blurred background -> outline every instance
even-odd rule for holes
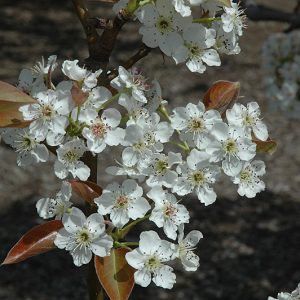
[[[254,199],[239,198],[235,186],[227,180],[215,185],[219,198],[215,204],[205,207],[192,197],[186,200],[191,213],[190,229],[200,229],[205,237],[200,243],[198,253],[202,264],[196,273],[182,272],[180,266],[174,266],[177,274],[177,283],[173,290],[169,291],[154,287],[144,289],[136,287],[131,299],[252,300],[266,300],[268,295],[276,295],[279,290],[292,291],[300,281],[300,201],[299,196],[300,172],[300,139],[299,122],[288,120],[279,113],[268,112],[267,101],[262,83],[263,73],[261,69],[261,47],[264,41],[271,33],[283,31],[288,25],[271,22],[249,22],[240,43],[242,53],[236,56],[222,56],[222,67],[209,67],[202,76],[189,72],[185,66],[176,66],[172,60],[162,56],[156,49],[138,64],[150,78],[154,77],[160,81],[164,96],[173,107],[200,100],[207,89],[214,81],[222,79],[240,81],[243,100],[260,102],[271,137],[279,142],[277,152],[272,155],[259,155],[267,164],[266,190]],[[70,1],[45,1],[0,0],[1,13],[0,24],[0,80],[15,84],[22,68],[31,66],[43,56],[47,58],[50,54],[57,54],[60,62],[66,59],[83,59],[88,55],[83,33]],[[54,175],[51,162],[23,170],[17,167],[15,152],[0,144],[0,262],[4,259],[9,249],[30,227],[42,222],[36,214],[35,203],[40,197],[53,194],[60,188],[60,183]],[[54,251],[18,264],[0,267],[0,300],[22,300],[87,299],[84,267],[79,269],[74,266],[70,255],[63,251]],[[115,67],[136,52],[141,43],[137,23],[128,23],[120,34],[111,64]],[[265,0],[256,2],[287,11],[292,11],[295,5],[294,0]],[[91,15],[101,17],[108,17],[110,6],[90,1]],[[114,154],[104,152],[99,163],[102,168],[108,157],[112,161]],[[104,186],[111,178],[104,174],[98,178]]]

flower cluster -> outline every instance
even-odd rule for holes
[[[21,72],[18,86],[32,96],[37,102],[19,107],[24,119],[31,124],[25,129],[2,129],[3,140],[17,150],[19,166],[48,161],[49,150],[57,155],[54,167],[55,176],[63,180],[61,190],[52,198],[42,198],[36,203],[38,214],[45,219],[52,218],[61,219],[64,227],[56,236],[55,245],[70,252],[76,266],[88,263],[94,255],[102,257],[109,255],[112,248],[121,244],[117,239],[133,225],[148,218],[171,241],[161,239],[154,230],[142,232],[137,248],[126,254],[127,262],[136,269],[135,282],[143,286],[149,285],[152,280],[156,285],[170,289],[177,278],[168,262],[176,259],[180,260],[185,270],[194,271],[199,267],[199,259],[194,250],[202,236],[201,232],[193,230],[184,237],[184,225],[189,223],[190,215],[180,197],[193,193],[205,205],[211,205],[217,197],[213,187],[222,174],[228,176],[237,186],[240,195],[252,198],[266,187],[260,177],[265,173],[264,161],[255,160],[256,148],[253,138],[263,141],[268,139],[268,131],[261,119],[259,105],[255,102],[250,102],[246,105],[236,103],[222,115],[215,109],[207,110],[203,102],[189,103],[185,106],[176,108],[169,114],[158,82],[146,79],[143,74],[135,69],[129,70],[119,66],[118,76],[111,81],[111,87],[97,86],[97,78],[102,71],[90,72],[78,65],[78,61],[64,61],[61,68],[66,80],[54,85],[49,79],[49,75],[56,64],[55,57],[51,56],[46,66],[42,63],[32,71],[26,70]],[[115,146],[121,147],[122,152],[117,164],[107,168],[107,172],[116,176],[126,177],[122,183],[112,182],[103,188],[103,194],[93,200],[98,211],[87,216],[70,201],[72,194],[71,184],[66,180],[71,177],[86,181],[90,175],[90,168],[85,162],[86,153],[96,155]],[[165,151],[168,145],[175,147],[171,151]]]
[[[299,300],[300,298],[300,283],[297,288],[291,293],[285,292],[278,293],[278,294],[277,298],[269,297],[268,296],[268,300]]]
[[[274,110],[278,110],[284,113],[289,118],[299,119],[300,115],[300,84],[299,86],[300,78],[300,35],[299,31],[293,31],[289,34],[281,33],[277,33],[270,36],[263,46],[263,70],[266,74],[264,81],[268,98],[270,99],[270,105]]]
[[[143,5],[136,10],[135,15],[142,24],[139,31],[142,36],[142,40],[145,45],[151,48],[159,47],[164,54],[173,58],[177,64],[185,62],[190,71],[194,72],[203,73],[206,69],[206,65],[211,66],[220,66],[221,64],[219,53],[223,53],[228,55],[240,53],[240,48],[238,42],[245,26],[245,17],[242,11],[236,3],[231,2],[229,7],[224,5],[223,1],[213,0],[158,0],[156,1],[142,1]],[[114,10],[117,11],[125,7],[128,2],[122,0],[114,5]],[[194,18],[192,15],[193,8],[198,8],[199,18]]]

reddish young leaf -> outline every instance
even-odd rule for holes
[[[95,256],[95,267],[98,278],[105,291],[111,300],[127,300],[131,294],[134,284],[134,274],[135,270],[128,264],[125,258],[125,254],[131,250],[123,248],[119,248],[111,250],[111,255],[106,257],[101,257]]]
[[[83,91],[75,85],[73,85],[71,89],[71,93],[72,97],[73,100],[76,105],[76,106],[80,106],[88,99],[89,95],[89,93]]]
[[[257,152],[265,152],[263,153],[273,154],[276,150],[277,149],[277,145],[276,141],[269,139],[266,141],[262,141],[257,139],[253,139],[253,140],[256,144],[256,148]]]
[[[240,89],[240,83],[238,82],[222,81],[218,81],[214,83],[212,87],[208,89],[204,96],[203,102],[207,110],[208,109],[215,109],[220,111],[220,113],[223,113],[229,105],[234,103],[237,99],[239,95]]]
[[[53,220],[46,223],[34,227],[25,234],[13,247],[9,252],[4,260],[3,265],[8,264],[12,264],[20,262],[30,257],[38,255],[42,253],[47,252],[55,248],[54,241],[58,230],[63,227],[62,221],[57,220]]]
[[[87,202],[93,205],[95,205],[94,201],[94,198],[101,196],[102,192],[102,188],[95,183],[91,182],[91,181],[71,180],[70,181],[71,185],[76,194]]]
[[[15,87],[7,83],[0,81],[0,127],[25,127],[29,125],[29,122],[25,121],[24,120],[20,111],[19,113],[19,107],[26,104],[35,103],[36,101],[35,99],[21,91]]]

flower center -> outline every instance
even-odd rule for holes
[[[48,119],[50,119],[53,115],[53,109],[50,105],[46,105],[42,107],[42,111],[41,112],[44,117]]]
[[[244,125],[249,126],[253,125],[254,123],[254,119],[251,115],[247,114],[244,116],[243,124],[244,122]]]
[[[203,130],[204,128],[204,124],[202,119],[198,118],[193,118],[195,119],[192,119],[189,125],[190,130],[194,132],[199,132]]]
[[[65,156],[63,156],[66,161],[70,163],[74,163],[74,162],[78,161],[79,157],[77,153],[73,150],[70,150],[63,155]]]
[[[243,183],[247,183],[251,182],[252,177],[250,172],[248,171],[250,170],[245,169],[247,170],[243,170],[240,175],[240,179]]]
[[[165,173],[168,168],[168,162],[164,160],[159,160],[156,162],[155,169],[157,174],[160,174]]]
[[[145,142],[141,141],[135,144],[134,145],[134,149],[140,152],[143,152],[145,150],[146,146]]]
[[[173,21],[171,17],[168,18],[164,16],[160,16],[156,24],[156,27],[158,31],[162,34],[173,31]]]
[[[154,256],[150,256],[146,262],[145,265],[149,271],[153,271],[157,269],[161,264],[161,263],[158,258]]]
[[[132,71],[132,81],[133,85],[140,89],[142,89],[144,91],[148,91],[150,89],[150,85],[147,83],[147,79],[142,75],[138,69],[134,68]]]
[[[148,132],[144,134],[144,138],[147,144],[150,145],[155,143],[155,136],[153,132]]]
[[[170,203],[168,203],[165,207],[164,214],[165,216],[170,218],[171,217],[175,215],[176,215],[176,214],[178,211],[177,207],[174,205]]]
[[[107,126],[100,120],[91,126],[91,130],[94,136],[98,138],[103,138],[107,131]]]
[[[120,195],[116,200],[116,204],[115,206],[119,208],[124,208],[128,206],[129,199],[127,199],[129,198],[123,195]]]
[[[86,246],[90,244],[92,238],[90,232],[85,228],[82,229],[82,230],[77,233],[77,237],[76,238],[78,239],[76,239],[79,244]]]
[[[203,184],[205,181],[205,174],[201,171],[197,171],[192,174],[192,179],[194,183],[194,184],[199,185]]]
[[[199,46],[193,43],[186,43],[185,46],[186,46],[190,53],[191,58],[193,58],[201,56],[202,51],[203,50],[199,48]]]
[[[235,141],[231,139],[230,139],[228,140],[227,140],[224,144],[223,148],[227,155],[228,154],[233,154],[237,152],[237,146]]]

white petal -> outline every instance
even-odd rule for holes
[[[153,282],[158,286],[168,289],[171,289],[176,281],[176,276],[173,272],[173,270],[171,267],[164,265],[158,269],[154,274],[153,278]]]
[[[112,249],[113,245],[113,239],[109,236],[106,234],[105,234],[93,240],[90,246],[91,249],[94,254],[100,257],[104,257],[110,255],[110,250]]]
[[[86,221],[86,225],[88,229],[94,236],[98,236],[103,233],[105,229],[104,221],[103,216],[97,213],[93,213],[88,217]]]
[[[145,268],[142,269],[137,271],[134,274],[135,283],[136,283],[142,286],[143,287],[147,287],[151,282],[151,275],[150,271],[149,271]]]
[[[147,200],[145,198],[141,197],[142,198],[138,198],[137,201],[135,201],[131,207],[128,207],[128,215],[131,219],[135,220],[139,218],[142,218],[151,207]]]
[[[161,242],[161,240],[156,232],[151,230],[152,231],[146,231],[141,233],[140,237],[139,248],[142,254],[143,253],[145,255],[153,254],[160,246]]]
[[[73,261],[76,266],[81,266],[81,265],[89,263],[92,258],[92,252],[89,248],[85,247],[78,247],[74,250],[70,252],[73,258]]]
[[[138,248],[130,252],[126,253],[125,257],[129,265],[136,269],[141,269],[144,265],[145,258],[142,254]]]

